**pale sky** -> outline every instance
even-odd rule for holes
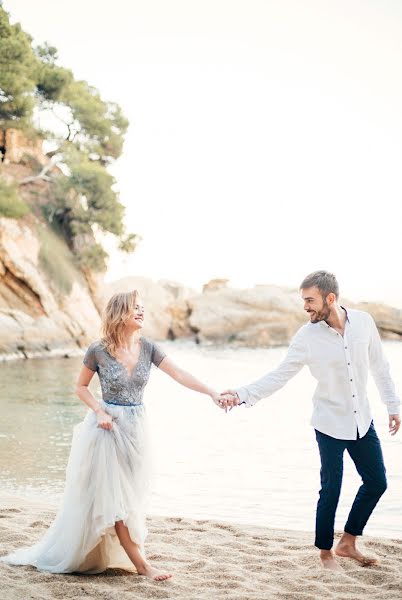
[[[196,288],[213,277],[225,277],[238,287],[268,282],[296,287],[307,273],[320,267],[335,271],[343,293],[354,300],[380,300],[402,307],[402,179],[402,3],[395,0],[259,0],[125,0],[103,1],[5,0],[3,5],[37,42],[48,41],[59,49],[61,63],[99,89],[105,99],[119,102],[131,123],[123,155],[113,169],[126,211],[127,228],[143,237],[141,246],[130,258],[115,254],[110,261],[109,280],[131,275],[173,279]]]

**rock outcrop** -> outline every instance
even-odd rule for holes
[[[36,232],[33,218],[31,223],[0,217],[0,356],[5,357],[29,357],[38,355],[71,352],[85,346],[90,341],[98,336],[100,320],[99,314],[90,295],[85,279],[80,272],[72,267],[70,273],[71,285],[68,291],[59,291],[52,279],[41,266],[40,261],[41,242]]]
[[[164,280],[156,282],[144,277],[128,277],[112,283],[106,287],[106,294],[109,298],[114,292],[126,292],[136,289],[139,293],[146,309],[146,317],[143,331],[145,335],[158,340],[190,337],[194,334],[189,323],[189,315],[190,309],[189,298],[195,295],[194,291],[175,282]]]
[[[263,285],[241,290],[229,288],[226,280],[212,280],[200,294],[176,282],[164,280],[158,282],[142,277],[132,277],[104,285],[102,276],[89,272],[83,273],[70,264],[67,248],[60,239],[58,249],[47,249],[48,253],[66,253],[59,267],[60,255],[50,270],[43,256],[44,238],[40,228],[47,228],[33,216],[21,221],[0,217],[0,358],[60,354],[74,354],[100,335],[100,313],[113,292],[137,289],[146,307],[144,334],[158,340],[188,338],[200,343],[227,344],[254,347],[269,347],[287,344],[295,332],[306,320],[298,290],[269,285]],[[344,300],[345,305],[368,311],[372,314],[383,337],[402,340],[402,311],[385,305],[366,303],[356,305]]]
[[[191,328],[197,332],[198,340],[202,342],[210,341],[222,343],[231,343],[253,347],[282,345],[288,341],[296,330],[306,321],[305,316],[300,309],[300,298],[297,291],[289,290],[275,286],[257,286],[251,289],[238,290],[225,287],[214,289],[206,288],[203,294],[190,299],[191,314],[189,319]]]
[[[368,302],[363,302],[358,304],[348,304],[352,307],[369,312],[373,317],[380,332],[383,338],[389,339],[402,340],[402,310],[400,309],[383,304],[379,304]]]
[[[258,285],[251,289],[237,290],[222,286],[204,286],[204,293],[191,299],[189,303],[191,312],[189,319],[191,328],[197,332],[198,340],[202,342],[229,343],[253,347],[266,346],[275,346],[287,344],[298,328],[307,321],[298,290],[270,285]],[[402,310],[381,304],[369,303],[356,304],[344,299],[339,300],[349,307],[367,311],[373,316],[383,338],[392,339],[402,339]]]
[[[5,130],[0,130],[0,160],[6,164],[11,163],[22,163],[27,157],[31,158],[34,157],[37,162],[43,166],[49,162],[49,158],[44,153],[42,148],[43,140],[39,138],[28,138],[21,130],[10,128]]]
[[[253,347],[273,347],[287,344],[298,328],[307,321],[298,290],[271,285],[258,285],[252,288],[240,290],[229,288],[226,280],[215,280],[203,287],[203,292],[199,294],[177,283],[164,281],[154,282],[146,278],[138,278],[132,277],[113,283],[105,290],[109,295],[116,291],[127,291],[131,289],[138,289],[146,308],[146,321],[143,333],[157,339],[166,339],[189,338],[201,343],[226,344]],[[402,311],[385,305],[369,303],[354,304],[345,299],[340,301],[350,307],[368,311],[374,318],[382,336],[391,339],[402,339]]]

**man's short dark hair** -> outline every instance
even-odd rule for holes
[[[319,270],[312,273],[306,276],[300,285],[300,289],[306,289],[312,287],[317,287],[321,294],[323,298],[327,297],[329,293],[334,293],[338,300],[339,294],[339,286],[335,275],[327,271],[323,270]]]

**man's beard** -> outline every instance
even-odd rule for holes
[[[327,303],[326,299],[323,299],[323,306],[321,310],[316,312],[314,319],[310,319],[311,324],[312,323],[317,323],[323,320],[327,320],[329,318],[330,314],[330,309]]]

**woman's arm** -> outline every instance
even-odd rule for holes
[[[88,386],[95,372],[84,365],[83,365],[77,381],[75,391],[79,398],[90,408],[96,413],[99,426],[105,429],[112,429],[112,418],[109,414],[105,412],[89,390]]]
[[[158,368],[167,374],[183,386],[195,391],[209,395],[212,399],[219,407],[223,408],[221,401],[222,401],[221,395],[215,390],[194,377],[193,375],[177,366],[169,357],[165,357],[160,363]]]

